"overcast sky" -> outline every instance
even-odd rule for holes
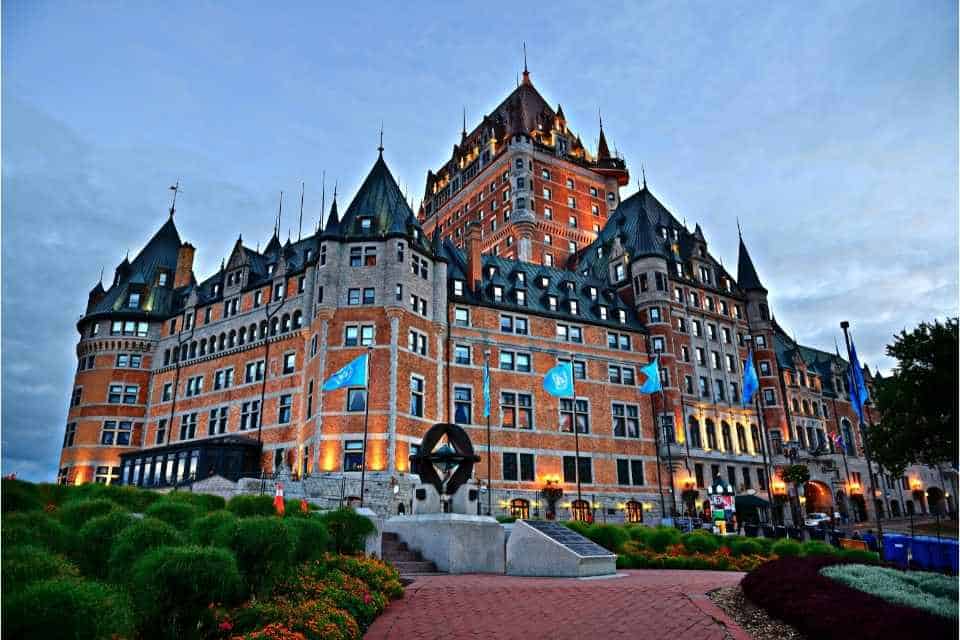
[[[529,5],[474,3],[462,12],[449,3],[404,3],[402,8],[352,2],[344,9],[318,8],[315,3],[99,3],[4,0],[2,20],[2,468],[31,479],[54,479],[75,366],[76,323],[102,266],[107,280],[129,249],[132,257],[165,219],[171,183],[182,180],[176,221],[182,237],[198,246],[195,268],[202,279],[216,269],[241,231],[248,245],[268,240],[280,190],[288,194],[283,226],[297,233],[293,202],[306,181],[304,228],[315,225],[321,212],[321,175],[349,198],[373,163],[381,120],[387,160],[399,182],[420,200],[427,170],[443,164],[459,136],[463,108],[471,127],[515,86],[525,39],[533,83],[551,104],[561,103],[571,127],[593,148],[601,109],[608,140],[622,153],[635,177],[644,163],[650,188],[680,219],[701,224],[713,252],[735,273],[737,216],[778,320],[804,343],[832,351],[842,318],[851,322],[863,361],[888,369],[883,347],[900,328],[958,311],[957,7],[955,2],[607,3]]]

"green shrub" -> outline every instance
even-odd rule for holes
[[[157,493],[128,486],[89,483],[80,486],[72,487],[66,487],[61,499],[64,504],[83,501],[96,500],[109,500],[124,509],[138,513],[142,512],[161,496]]]
[[[772,548],[775,542],[775,539],[763,537],[749,538],[753,541],[760,545],[762,550],[761,554],[765,556],[769,556],[772,552]]]
[[[301,504],[300,500],[291,499],[284,501],[285,508],[284,517],[289,518],[305,518],[310,516],[309,503],[308,506],[308,511],[305,512],[301,510]]]
[[[42,510],[45,505],[38,492],[36,485],[23,481],[11,479],[3,479],[0,483],[0,497],[3,513]]]
[[[232,528],[236,526],[238,519],[234,514],[226,510],[218,510],[199,517],[192,522],[190,530],[190,537],[193,543],[203,546],[214,544],[218,540],[226,540],[230,538]]]
[[[652,530],[650,527],[639,525],[629,525],[624,528],[631,540],[638,542],[645,545],[648,536]]]
[[[70,638],[98,640],[109,640],[116,637],[126,638],[133,637],[135,622],[129,597],[121,591],[104,584],[72,578],[57,578],[33,583],[22,590],[4,598],[3,636],[22,640],[58,638]]]
[[[518,519],[513,516],[496,516],[497,521],[502,524],[508,524],[513,523]]]
[[[137,560],[145,553],[151,549],[163,546],[179,546],[183,544],[183,539],[181,535],[175,528],[163,521],[148,516],[135,522],[121,531],[116,537],[107,563],[110,577],[113,582],[123,583],[129,580],[131,571]]]
[[[762,544],[757,539],[751,538],[733,538],[730,542],[731,554],[737,557],[747,555],[766,555]]]
[[[805,556],[816,555],[821,555],[832,556],[837,554],[837,549],[834,547],[822,541],[814,540],[810,540],[802,543],[801,548],[801,555]]]
[[[42,483],[35,485],[37,493],[44,505],[51,505],[55,507],[59,506],[64,502],[72,487],[54,483]]]
[[[788,539],[780,539],[772,546],[772,553],[777,555],[779,557],[791,557],[801,555],[802,548],[799,542]]]
[[[163,496],[162,501],[180,502],[192,505],[199,511],[204,513],[218,510],[222,510],[226,508],[226,501],[222,496],[184,491],[173,491]]]
[[[720,547],[720,543],[717,537],[711,533],[704,530],[698,530],[682,536],[682,543],[687,552],[692,553],[702,553],[709,554],[718,551]]]
[[[318,559],[326,553],[330,544],[330,537],[325,525],[317,518],[298,517],[286,519],[284,522],[293,543],[293,562],[301,562]]]
[[[630,539],[629,535],[622,526],[603,524],[590,526],[588,538],[603,547],[615,553],[620,553],[623,549],[623,545]]]
[[[659,526],[651,530],[647,537],[646,546],[657,552],[663,552],[671,545],[681,543],[681,533],[676,529],[672,527],[663,527]]]
[[[111,512],[120,509],[118,505],[112,501],[105,499],[91,499],[87,500],[70,501],[58,510],[58,515],[62,523],[73,530],[78,530],[88,521],[96,517],[106,515]]]
[[[264,516],[275,515],[275,509],[273,505],[273,498],[268,496],[239,495],[232,498],[227,504],[227,509],[239,517]]]
[[[91,577],[104,578],[108,571],[108,562],[113,543],[121,532],[136,521],[125,511],[113,511],[107,514],[90,519],[79,531],[79,540],[88,542],[76,550],[74,554],[84,574]]]
[[[190,525],[199,515],[199,511],[197,507],[189,503],[176,500],[160,500],[149,507],[145,512],[146,516],[153,517],[168,523],[178,530],[184,530],[188,529]]]
[[[2,563],[3,589],[4,593],[22,590],[24,586],[33,582],[55,578],[68,577],[79,577],[79,572],[77,567],[60,555],[52,553],[48,550],[40,547],[28,545],[3,548]]]
[[[235,558],[225,548],[185,546],[181,547],[160,547],[149,550],[134,565],[131,576],[130,589],[142,621],[141,632],[144,638],[170,638],[195,637],[197,628],[210,603],[222,603],[227,606],[238,602],[243,596],[243,586]]]
[[[591,528],[591,525],[581,521],[573,520],[569,520],[562,523],[569,528],[586,537],[589,537]]]
[[[29,544],[43,547],[54,552],[66,554],[75,548],[75,530],[70,529],[54,518],[42,512],[32,512],[15,513],[4,516],[0,530],[2,534],[2,546],[6,548],[22,544]]]
[[[374,557],[366,557],[348,556],[328,554],[325,559],[327,566],[337,569],[348,575],[361,579],[373,590],[381,592],[390,598],[398,598],[404,595],[399,573],[392,565]]]
[[[854,562],[864,564],[879,564],[879,553],[858,549],[845,549],[840,551],[840,557],[851,562]]]
[[[956,578],[920,572],[907,572],[881,567],[856,564],[841,564],[826,567],[820,570],[821,574],[857,590],[874,595],[890,602],[928,611],[936,615],[957,619],[958,586]]]
[[[225,528],[213,542],[217,545],[229,548],[234,553],[237,565],[251,593],[259,595],[267,592],[278,579],[283,577],[291,566],[294,541],[283,520],[278,517],[261,517],[240,518],[235,527]]]
[[[369,518],[356,514],[352,509],[343,508],[324,513],[321,519],[330,535],[334,552],[350,554],[363,552],[365,548],[365,537],[377,530]]]

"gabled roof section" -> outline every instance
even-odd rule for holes
[[[356,237],[381,237],[393,234],[406,236],[409,232],[408,227],[412,220],[416,225],[414,215],[380,152],[375,163],[345,212],[339,224],[340,235],[347,238]],[[362,222],[365,218],[370,220],[370,228],[364,228]]]
[[[833,367],[838,366],[842,372],[847,369],[848,365],[847,361],[838,355],[814,348],[802,345],[787,335],[786,331],[774,320],[774,348],[779,368],[791,371],[795,371],[794,356],[797,355],[810,372],[816,373],[821,379],[822,389],[825,396],[844,400],[844,389],[835,390],[833,380]]]
[[[741,235],[739,239],[738,268],[737,282],[745,290],[761,290],[765,292],[766,290],[761,283],[751,258]]]

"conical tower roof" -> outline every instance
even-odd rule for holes
[[[741,235],[739,241],[739,246],[737,280],[740,287],[745,290],[757,290],[766,291],[765,287],[761,283],[749,253]]]

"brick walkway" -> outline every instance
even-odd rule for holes
[[[408,586],[404,598],[391,604],[364,636],[368,640],[415,638],[419,639],[496,638],[525,640],[575,638],[656,638],[710,640],[748,640],[748,636],[702,594],[715,588],[737,584],[744,574],[731,572],[645,570],[641,571],[620,571],[621,577],[583,580],[547,578],[525,578],[489,575],[423,576]]]

